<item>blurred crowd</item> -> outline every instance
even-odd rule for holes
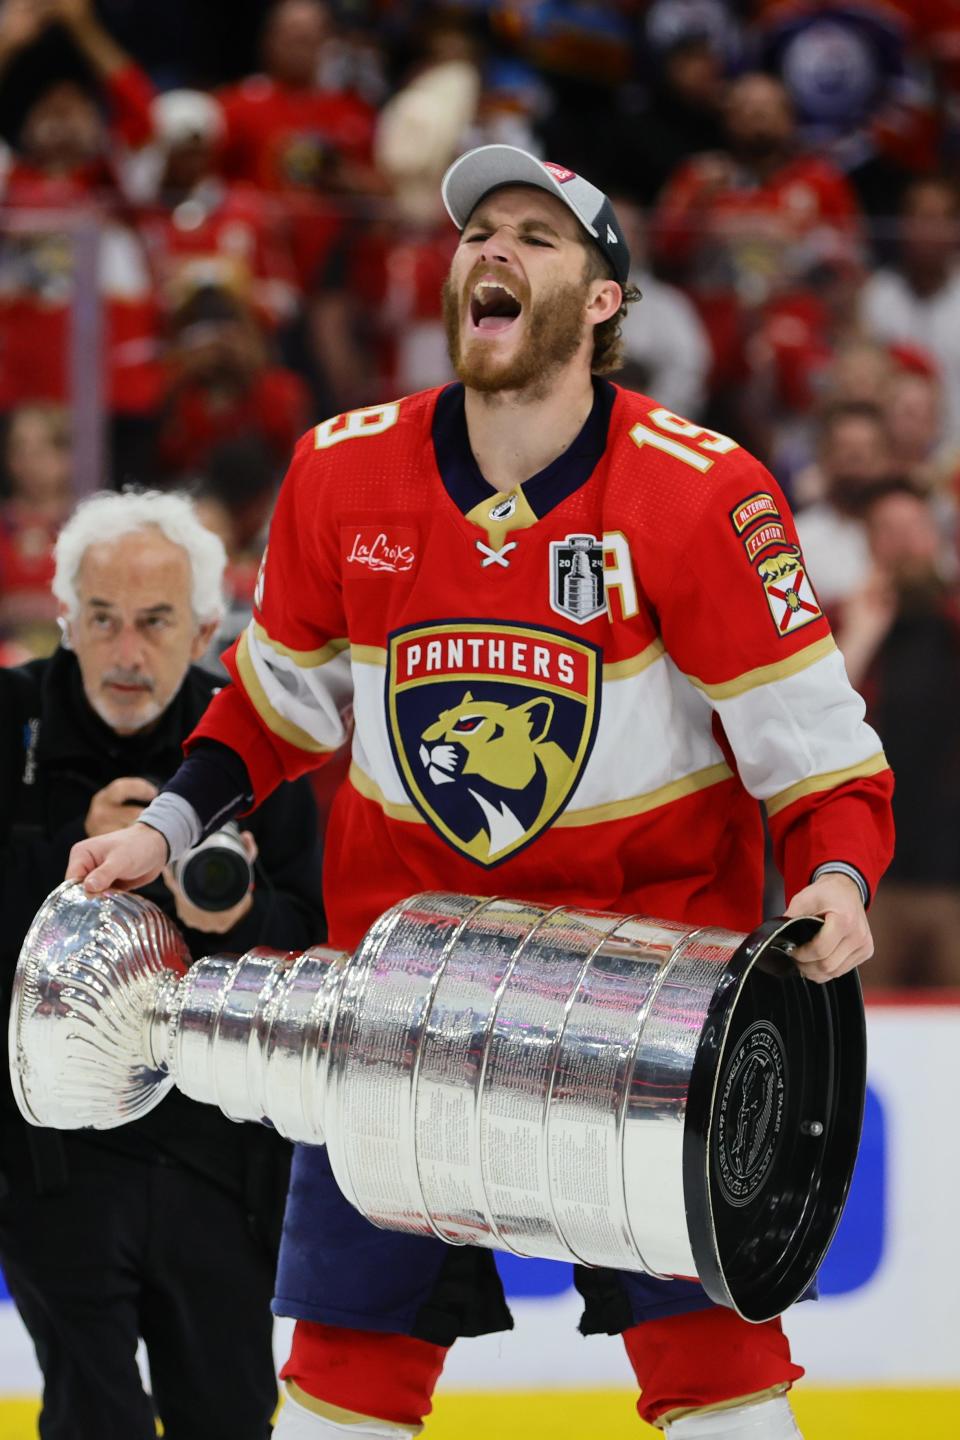
[[[232,610],[223,640],[244,624],[275,491],[295,439],[311,422],[450,379],[439,292],[457,238],[440,204],[439,179],[453,157],[472,145],[506,141],[583,172],[610,195],[628,233],[643,301],[627,320],[624,383],[748,446],[771,468],[797,511],[809,571],[898,776],[898,852],[877,926],[900,927],[887,946],[890,982],[960,979],[960,794],[958,540],[960,485],[960,7],[948,0],[403,0],[164,0],[2,0],[0,21],[0,659],[11,664],[54,643],[51,545],[79,490],[131,483],[189,490],[227,547]],[[103,415],[102,438],[90,448],[90,403]]]

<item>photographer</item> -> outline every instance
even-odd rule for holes
[[[46,1383],[40,1433],[48,1440],[154,1440],[156,1405],[168,1440],[265,1440],[277,1398],[270,1308],[277,1241],[289,1166],[288,1145],[264,1127],[232,1124],[216,1110],[172,1093],[149,1115],[119,1130],[62,1133],[31,1128],[19,1118],[6,1079],[0,1109],[0,1257],[11,1293],[35,1344]],[[0,673],[0,977],[6,1001],[20,947],[37,907],[61,879],[72,843],[131,824],[180,762],[181,744],[205,709],[218,681],[192,664],[205,651],[220,616],[224,551],[181,494],[101,493],[80,505],[59,535],[53,590],[60,604],[63,645],[51,658]],[[218,854],[204,850],[188,880],[181,864],[143,891],[178,921],[193,957],[260,945],[300,950],[323,938],[316,811],[306,780],[284,786],[242,822],[245,830],[213,835]],[[144,1391],[135,1357],[141,1336],[149,1358],[154,1405]]]

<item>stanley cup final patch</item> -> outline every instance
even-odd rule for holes
[[[793,545],[763,557],[757,568],[774,624],[779,634],[785,636],[821,617],[822,613],[806,572],[806,567],[799,546]]]
[[[550,603],[553,610],[579,624],[585,624],[606,611],[603,546],[601,539],[589,534],[573,534],[560,541],[551,542],[549,547],[550,583]]]
[[[483,867],[494,867],[526,846],[554,822],[570,798],[582,774],[594,742],[600,708],[599,650],[592,645],[551,629],[489,621],[452,621],[397,630],[389,636],[385,700],[391,746],[406,792],[427,823],[451,847]]]

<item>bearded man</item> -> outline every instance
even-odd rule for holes
[[[352,733],[352,766],[333,806],[324,865],[331,944],[350,950],[387,906],[425,888],[510,896],[749,929],[761,918],[763,800],[793,914],[822,914],[826,922],[796,958],[813,982],[842,974],[872,953],[864,907],[891,854],[890,773],[806,578],[792,520],[774,480],[735,444],[601,378],[617,364],[619,323],[630,295],[628,249],[609,200],[583,178],[508,146],[487,146],[459,158],[444,177],[444,202],[461,235],[445,291],[446,324],[460,383],[324,421],[302,440],[278,500],[251,625],[227,657],[232,678],[195,731],[179,773],[129,830],[76,846],[68,872],[91,892],[144,883],[212,824],[322,761]],[[512,1325],[490,1251],[376,1229],[339,1195],[323,1147],[300,1147],[294,1163],[274,1311],[297,1319],[278,1434],[284,1440],[402,1439],[419,1433],[449,1344]],[[620,1333],[642,1389],[638,1413],[677,1440],[702,1436],[772,1440],[797,1434],[785,1392],[799,1374],[778,1321],[754,1326],[709,1300],[698,1283],[579,1268],[584,1333]]]

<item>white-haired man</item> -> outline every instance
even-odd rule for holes
[[[197,730],[183,770],[130,831],[81,843],[69,867],[92,891],[146,880],[199,835],[230,794],[260,793],[316,764],[354,728],[353,767],[334,804],[324,878],[333,943],[348,950],[390,903],[427,888],[504,895],[750,930],[760,920],[763,846],[758,800],[764,800],[792,914],[824,914],[826,923],[796,957],[813,981],[843,973],[872,953],[864,906],[891,853],[890,774],[807,581],[789,510],[772,477],[735,443],[609,383],[630,265],[626,243],[610,201],[581,177],[505,145],[463,155],[448,171],[442,193],[460,236],[444,296],[450,353],[461,383],[327,421],[303,438],[277,503],[252,624],[228,661],[233,677]],[[278,1437],[339,1440],[417,1434],[450,1343],[511,1325],[489,1251],[375,1229],[338,1195],[323,1147],[301,1147],[295,1157],[274,1309],[297,1320]],[[677,1438],[775,1440],[797,1434],[784,1391],[799,1374],[778,1321],[751,1326],[689,1282],[580,1267],[584,1332],[620,1333],[641,1386],[640,1414]]]
[[[289,1167],[289,1147],[268,1130],[232,1124],[216,1111],[176,1095],[130,1127],[105,1133],[36,1131],[20,1120],[5,1082],[0,1107],[0,1257],[11,1294],[34,1341],[45,1380],[40,1433],[52,1440],[154,1440],[156,1409],[171,1440],[266,1440],[277,1399],[270,1308],[277,1238]],[[179,763],[182,743],[202,714],[218,681],[192,664],[205,650],[222,612],[223,546],[200,522],[186,496],[127,492],[95,496],[78,507],[58,537],[54,590],[60,604],[64,643],[53,657],[0,673],[0,975],[6,989],[33,913],[61,874],[73,842],[131,825]],[[323,918],[317,894],[316,813],[306,781],[284,787],[247,820],[246,843],[261,884],[238,897],[207,895],[204,904],[190,903],[168,870],[148,892],[179,923],[195,958],[222,946],[241,951],[263,942],[297,950],[321,938]],[[142,1336],[150,1361],[152,1400],[144,1391],[135,1356]]]

